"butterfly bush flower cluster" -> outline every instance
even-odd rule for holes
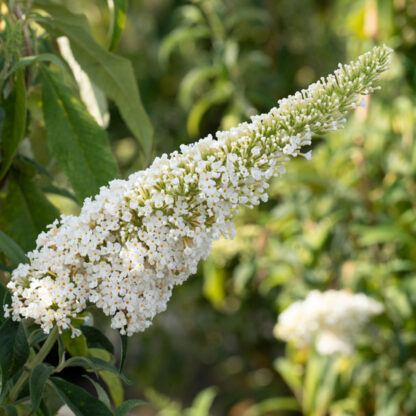
[[[314,290],[308,294],[305,300],[295,302],[280,314],[274,330],[275,337],[291,342],[301,348],[314,344],[319,354],[326,355],[341,353],[349,356],[353,351],[354,341],[356,336],[372,316],[379,314],[383,311],[383,305],[363,294],[354,294],[345,290],[329,290],[325,292]]]
[[[12,305],[6,305],[5,311],[15,319],[32,318],[48,333],[55,324],[60,330],[72,328],[74,336],[79,332],[72,327],[71,320],[93,303],[111,318],[111,325],[123,334],[131,335],[148,327],[156,314],[165,310],[174,286],[182,283],[197,270],[198,262],[209,255],[212,242],[222,236],[233,238],[235,231],[233,223],[240,206],[254,207],[266,199],[270,179],[285,173],[285,163],[296,156],[311,157],[311,151],[302,152],[302,148],[311,144],[312,136],[343,128],[346,114],[357,105],[359,94],[369,94],[378,88],[375,84],[380,74],[388,67],[391,50],[386,47],[377,47],[350,64],[338,68],[335,73],[288,98],[279,101],[278,107],[230,130],[216,133],[216,138],[209,136],[189,146],[182,145],[180,150],[157,158],[148,169],[133,174],[126,180],[114,180],[95,197],[86,199],[79,216],[63,216],[38,236],[36,249],[28,254],[29,264],[21,264],[13,272],[8,287],[12,292]]]

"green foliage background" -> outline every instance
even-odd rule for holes
[[[415,141],[416,39],[416,6],[412,0],[319,1],[315,0],[208,0],[180,1],[145,0],[129,2],[126,26],[115,51],[132,62],[142,100],[154,129],[155,147],[153,154],[148,143],[151,132],[115,99],[113,91],[104,91],[110,98],[108,136],[87,115],[80,126],[62,131],[63,146],[73,142],[80,161],[92,169],[101,169],[102,183],[118,175],[114,160],[105,147],[91,155],[75,137],[64,137],[81,130],[98,131],[91,139],[109,141],[122,177],[144,166],[154,155],[173,150],[219,128],[229,128],[253,114],[269,110],[279,100],[332,71],[339,62],[348,61],[383,41],[396,50],[392,67],[385,79],[382,90],[350,118],[344,131],[315,140],[313,160],[290,163],[286,177],[272,184],[270,201],[258,209],[241,213],[238,219],[238,235],[234,241],[218,242],[210,258],[186,284],[176,289],[167,311],[155,319],[153,326],[131,340],[125,373],[135,382],[127,387],[126,397],[147,397],[159,410],[141,408],[138,414],[240,416],[296,414],[278,410],[296,408],[295,396],[305,415],[411,415],[416,413],[416,262],[416,145]],[[41,121],[40,95],[59,91],[66,115],[79,110],[77,102],[65,99],[65,90],[47,70],[41,70],[42,88],[31,92],[27,105],[32,118],[31,129],[25,133],[31,144],[31,156],[21,143],[7,186],[1,189],[0,228],[27,250],[33,249],[36,234],[60,212],[76,213],[79,208],[74,200],[81,200],[99,185],[63,175],[69,162],[52,156],[45,143],[46,131],[53,131],[53,119]],[[320,358],[312,351],[299,351],[273,338],[272,330],[279,312],[314,289],[345,288],[368,294],[384,304],[385,311],[361,337],[353,357]],[[105,1],[71,1],[72,11],[85,13],[98,42],[105,45],[111,18]],[[64,22],[55,29],[68,35],[71,26]],[[106,72],[93,80],[104,90]],[[117,335],[109,329],[106,335],[115,340]],[[96,322],[107,325],[101,316],[95,316]],[[80,49],[78,59],[86,59]],[[37,163],[27,163],[28,155]]]

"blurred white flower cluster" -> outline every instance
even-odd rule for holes
[[[8,287],[13,293],[12,304],[6,306],[5,311],[15,319],[32,318],[47,332],[56,324],[60,329],[72,328],[71,320],[91,303],[102,309],[106,315],[111,316],[112,327],[127,335],[142,331],[149,326],[155,315],[165,309],[174,286],[180,284],[196,271],[199,260],[208,257],[212,241],[224,236],[232,238],[235,232],[233,222],[240,205],[252,207],[267,199],[267,190],[270,179],[285,173],[284,162],[299,155],[310,158],[311,152],[301,153],[300,148],[311,144],[312,136],[343,127],[346,113],[355,107],[359,94],[367,94],[376,90],[375,81],[388,65],[391,52],[387,47],[377,47],[349,65],[341,66],[335,73],[286,99],[279,101],[279,107],[225,132],[218,132],[215,140],[211,135],[190,146],[181,146],[181,151],[159,157],[149,168],[131,175],[127,180],[114,180],[93,199],[86,199],[79,216],[63,216],[37,238],[37,248],[28,255],[31,264],[21,264],[13,273]],[[79,332],[73,328],[74,336]]]
[[[329,290],[325,292],[315,290],[310,292],[303,301],[296,301],[280,314],[274,330],[275,337],[291,342],[301,348],[314,344],[319,354],[326,355],[338,353],[349,355],[353,352],[355,338],[372,316],[379,314],[383,311],[383,305],[363,294],[356,294],[343,290]]]

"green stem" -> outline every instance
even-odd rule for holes
[[[9,398],[11,402],[14,402],[23,386],[24,386],[28,379],[32,370],[39,364],[43,362],[55,343],[59,335],[58,327],[54,327],[50,333],[48,337],[32,361],[28,363],[28,364],[19,378],[11,390],[9,394]]]

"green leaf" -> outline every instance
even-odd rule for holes
[[[202,118],[207,111],[213,106],[221,104],[225,102],[231,97],[233,88],[231,84],[227,82],[222,82],[216,86],[197,101],[192,108],[189,114],[187,122],[187,129],[190,136],[195,137],[199,135],[199,128]]]
[[[62,332],[62,337],[64,344],[66,350],[70,353],[72,357],[85,356],[88,354],[88,350],[86,337],[82,334],[79,336],[72,338],[72,330],[66,330]],[[66,361],[69,362],[70,360]]]
[[[395,225],[385,224],[387,225],[372,226],[368,226],[356,225],[352,227],[352,232],[359,235],[359,241],[362,246],[369,246],[375,244],[391,242],[395,242],[405,244],[414,244],[416,240],[410,233],[403,231]]]
[[[36,329],[29,335],[28,340],[29,346],[32,347],[44,341],[48,336],[42,329],[38,328],[39,329]]]
[[[119,406],[118,406],[114,412],[114,416],[123,416],[127,415],[130,410],[137,406],[144,405],[148,405],[148,403],[144,401],[140,400],[128,400],[124,402]]]
[[[18,70],[16,74],[14,88],[4,103],[5,117],[1,134],[0,145],[0,160],[1,164],[0,171],[0,180],[3,178],[9,169],[20,143],[24,136],[26,124],[26,94],[24,78],[22,70]]]
[[[110,98],[116,103],[122,117],[136,138],[143,151],[144,161],[149,162],[152,156],[153,146],[153,130],[142,104],[134,72],[131,63],[127,60],[108,51],[95,41],[92,35],[86,18],[82,15],[72,13],[64,7],[57,5],[50,5],[37,1],[33,3],[43,11],[51,15],[52,21],[43,19],[38,22],[54,35],[61,34],[69,38],[73,54],[78,63],[94,83],[98,87]]]
[[[0,220],[0,227],[21,246],[24,251],[31,251],[35,246],[35,242],[39,233],[45,230],[47,225],[51,223],[58,217],[59,213],[57,209],[49,202],[43,193],[32,180],[29,176],[22,172],[13,172],[8,183],[8,189],[4,199],[1,203]]]
[[[181,82],[180,86],[179,95],[179,100],[181,104],[184,108],[190,108],[192,101],[192,97],[195,92],[200,85],[208,81],[209,79],[219,75],[222,66],[216,65],[214,66],[207,66],[195,68],[188,72],[185,76]]]
[[[65,189],[56,187],[54,186],[46,186],[42,187],[42,192],[58,195],[63,196],[79,204],[78,200],[72,193]]]
[[[27,341],[25,332],[22,323],[13,322],[9,319],[7,319],[0,328],[0,365],[2,376],[2,386],[5,386],[5,382],[22,368],[29,356],[29,347]]]
[[[210,32],[208,28],[203,26],[199,26],[189,27],[185,26],[176,29],[167,35],[164,39],[160,47],[159,52],[159,58],[162,63],[166,64],[168,60],[170,55],[174,49],[181,45],[185,42],[191,40],[195,40],[210,37]]]
[[[123,379],[127,384],[129,381],[124,375],[120,374],[116,368],[110,363],[100,358],[92,357],[80,356],[78,357],[73,357],[63,363],[62,367],[59,369],[61,370],[68,367],[80,367],[89,368],[97,373],[101,371],[109,371],[115,374],[119,377]]]
[[[42,397],[46,381],[47,381],[50,375],[54,369],[54,367],[48,364],[40,363],[33,370],[30,375],[29,383],[31,404],[31,412],[34,413],[36,412],[40,404]]]
[[[77,416],[112,416],[112,412],[107,407],[104,403],[94,397],[83,389],[58,377],[51,377],[50,379],[58,394],[61,398],[75,414]]]
[[[43,53],[38,55],[32,56],[26,56],[21,58],[11,69],[9,74],[14,72],[20,69],[23,69],[37,62],[49,62],[53,63],[58,67],[59,67],[63,74],[66,72],[64,64],[62,60],[56,55],[49,53]]]
[[[299,411],[300,407],[296,399],[291,397],[277,397],[265,400],[249,408],[245,414],[245,416],[261,416],[272,412],[291,411]]]
[[[88,347],[95,348],[102,348],[106,350],[111,354],[114,354],[114,349],[113,345],[105,335],[100,331],[94,327],[82,325],[80,328],[82,332],[85,336],[87,341]]]
[[[209,415],[209,410],[211,407],[217,393],[217,389],[214,387],[209,387],[198,393],[192,404],[191,408],[186,411],[186,416],[190,416]]]
[[[124,392],[119,373],[115,373],[111,371],[100,371],[99,375],[105,383],[107,387],[115,406],[119,406],[123,402],[124,398]],[[107,351],[103,349],[95,348],[90,348],[89,351],[90,356],[96,357],[108,362],[110,362],[113,356]]]
[[[296,397],[301,397],[302,389],[302,369],[296,365],[286,358],[279,358],[274,361],[274,366],[279,373],[287,384],[292,390]]]
[[[90,381],[90,382],[94,387],[97,393],[98,399],[102,402],[110,409],[111,409],[111,405],[110,400],[106,392],[102,386],[97,382],[90,377],[86,375],[82,376]]]
[[[106,133],[86,110],[84,106],[73,93],[71,89],[64,84],[53,74],[48,69],[42,69],[42,89],[44,118],[47,131],[47,139],[51,149],[61,167],[68,177],[78,198],[82,200],[97,193],[100,187],[119,175],[117,165],[111,151]]]
[[[127,4],[127,0],[110,0],[108,4],[112,4],[111,11],[110,41],[109,50],[112,51],[116,48],[120,39],[123,30],[125,25],[126,20]]]
[[[119,375],[109,371],[99,371],[99,375],[105,383],[109,391],[111,397],[113,401],[116,406],[120,405],[124,399],[124,392],[122,384]]]
[[[203,293],[206,298],[216,307],[220,307],[224,304],[225,298],[225,278],[226,276],[224,268],[220,268],[215,265],[213,261],[206,261],[203,266],[204,274]]]
[[[0,283],[0,323],[2,323],[5,321],[4,314],[4,305],[11,305],[11,294],[7,287]]]
[[[119,370],[121,374],[122,370],[123,371],[124,366],[127,354],[128,342],[128,337],[125,335],[120,335],[121,343],[121,354]]]
[[[20,246],[11,238],[6,234],[0,230],[0,251],[2,251],[8,259],[14,269],[19,263],[27,263],[28,260],[24,252]]]
[[[5,410],[7,416],[18,416],[19,413],[16,407],[12,405],[6,405],[4,406],[0,406],[0,408]]]

